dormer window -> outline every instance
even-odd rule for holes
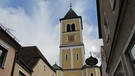
[[[71,24],[67,24],[67,32],[70,32],[75,31],[75,24],[73,23]]]

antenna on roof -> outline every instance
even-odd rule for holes
[[[11,32],[12,31],[16,31],[9,28],[4,27],[0,22],[0,27],[8,34],[15,40],[18,42],[19,42],[19,38],[18,40]]]
[[[72,3],[70,3],[70,8],[72,8]]]

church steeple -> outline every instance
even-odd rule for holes
[[[57,70],[57,75],[60,76],[91,76],[89,75],[94,76],[98,76],[100,75],[95,74],[99,71],[94,68],[94,69],[89,66],[85,66],[85,51],[83,41],[82,29],[83,31],[82,24],[82,20],[81,16],[78,16],[74,11],[72,8],[71,4],[69,10],[64,17],[60,19],[60,48],[59,46],[60,50],[60,68],[59,66],[55,64],[53,67]],[[89,62],[89,61],[90,60],[86,61]],[[96,71],[96,72],[93,71],[97,70]]]
[[[61,35],[60,39],[61,37],[60,48],[60,66],[61,66],[63,70],[70,69],[81,69],[83,67],[84,63],[84,47],[82,35],[82,20],[81,16],[78,16],[71,7],[70,7],[69,11],[68,11],[64,17],[65,18],[61,18],[60,20],[61,24],[61,30],[60,35],[61,33],[60,37]]]
[[[81,16],[78,16],[71,7],[70,9],[64,17],[65,18],[61,18],[60,21],[66,19],[77,18],[81,18]]]
[[[81,26],[82,30],[83,28],[82,21],[82,17],[77,15],[72,8],[71,4],[70,7],[70,9],[69,10],[64,17],[65,18],[61,18],[60,21],[61,23],[62,20],[75,19],[80,18]]]

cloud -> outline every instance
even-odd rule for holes
[[[59,45],[58,43],[58,37],[56,36],[60,35],[58,34],[59,30],[58,28],[59,24],[58,24],[54,26],[50,24],[52,24],[50,12],[48,8],[48,3],[44,1],[38,1],[36,5],[34,6],[33,11],[34,9],[32,17],[28,16],[25,12],[24,8],[20,7],[14,8],[10,7],[6,8],[0,8],[0,13],[1,11],[0,18],[0,22],[6,27],[14,30],[16,31],[11,31],[20,41],[19,43],[23,46],[32,46],[36,45],[44,55],[49,61],[49,62],[54,63],[53,60],[53,59],[57,58],[56,55],[58,55]]]
[[[1,23],[6,27],[14,30],[16,31],[11,31],[20,41],[19,43],[23,46],[31,46],[36,45],[51,64],[54,64],[55,62],[59,63],[59,54],[60,36],[60,25],[59,18],[64,17],[68,10],[68,3],[71,1],[67,1],[59,0],[55,3],[48,0],[34,0],[33,3],[34,1],[33,5],[28,5],[31,7],[32,11],[31,16],[28,15],[25,9],[26,8],[20,7],[15,8],[11,7],[0,7],[0,23]],[[89,8],[89,6],[87,1],[89,1],[90,0],[85,1],[80,0],[76,1],[73,1],[73,8],[77,14],[83,17],[83,28],[84,26],[83,33],[83,37],[85,48],[85,52],[86,56],[84,57],[88,58],[89,56],[89,51],[95,51],[100,50],[100,46],[102,43],[102,41],[97,38],[99,37],[95,38],[92,34],[95,33],[97,34],[97,28],[96,28],[92,26],[96,26],[85,21],[87,17],[85,13],[86,11],[90,11],[85,9]]]

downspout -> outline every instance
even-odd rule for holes
[[[17,58],[18,52],[23,48],[21,47],[20,46],[19,50],[16,50],[14,60],[12,68],[11,76],[13,76],[15,67],[15,65]]]

